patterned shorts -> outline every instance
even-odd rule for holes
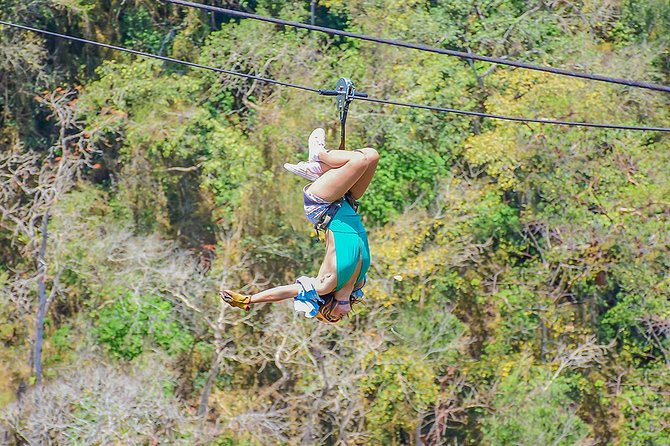
[[[307,190],[309,186],[308,184],[303,190],[304,194],[304,208],[305,214],[307,218],[312,224],[316,224],[318,222],[328,209],[332,202],[327,201],[311,193]]]

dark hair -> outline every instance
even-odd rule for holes
[[[317,315],[322,317],[318,318],[324,322],[331,323],[337,323],[343,318],[341,317],[337,319],[332,319],[330,315],[332,311],[337,305],[337,301],[335,298],[335,293],[334,291],[327,294],[319,296],[325,301],[319,306],[319,310]]]

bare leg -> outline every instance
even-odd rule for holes
[[[319,159],[325,164],[333,168],[324,173],[309,186],[309,192],[327,201],[334,201],[339,199],[347,193],[350,189],[362,176],[366,172],[369,162],[365,153],[357,151],[348,151],[334,150],[319,155]]]
[[[357,200],[361,198],[369,186],[375,173],[379,159],[379,154],[374,148],[364,148],[359,150],[365,154],[368,160],[368,164],[367,168],[363,174],[354,185],[350,188],[350,192],[353,198]]]
[[[329,201],[332,201],[331,197],[326,197],[322,195],[321,187],[330,187],[333,182],[339,183],[343,186],[336,189],[337,194],[345,188],[347,184],[352,184],[349,189],[334,199],[338,199],[347,192],[350,192],[354,199],[360,199],[368,188],[375,173],[379,159],[379,154],[375,149],[369,148],[365,148],[353,151],[346,151],[334,150],[320,155],[321,165],[325,176],[328,171],[345,168],[349,171],[347,173],[341,172],[337,177],[333,174],[328,174],[322,182],[327,184],[319,184],[314,188],[310,187],[310,192]],[[356,157],[351,153],[359,153],[364,156],[366,167],[362,174],[355,180],[352,179],[358,176],[358,171],[352,174],[350,169],[354,166],[349,165],[350,161]]]
[[[328,150],[330,151],[319,153],[319,161],[324,165],[330,168],[339,168],[343,166],[353,159],[359,158],[356,152],[361,153],[353,150]]]

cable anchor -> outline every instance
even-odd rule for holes
[[[319,90],[319,94],[327,96],[337,96],[337,105],[341,127],[341,140],[339,148],[341,150],[345,150],[345,143],[346,123],[350,102],[356,97],[368,97],[367,93],[361,92],[357,92],[350,78],[343,77],[338,80],[335,90]]]

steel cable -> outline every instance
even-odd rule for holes
[[[377,37],[319,26],[258,15],[230,9],[211,6],[183,0],[162,0],[165,2],[219,13],[241,18],[245,18],[320,32],[378,43],[430,52],[457,57],[465,59],[475,60],[561,75],[635,87],[670,93],[670,86],[660,85],[642,81],[624,79],[595,74],[577,72],[560,68],[548,67],[500,58],[485,56],[472,53],[433,47],[427,45],[410,43],[391,39]]]
[[[0,24],[37,33],[93,45],[141,56],[208,70],[251,79],[282,86],[318,93],[323,90],[308,86],[280,81],[240,72],[210,66],[126,48],[40,29],[4,21],[0,21]],[[376,103],[415,108],[450,113],[519,122],[588,127],[648,131],[670,132],[670,128],[656,127],[628,126],[613,124],[590,123],[516,117],[440,107],[365,97],[357,97],[353,99]]]
[[[214,71],[231,75],[243,77],[273,84],[289,87],[318,93],[319,89],[314,88],[307,86],[279,81],[254,75],[205,65],[173,58],[140,51],[103,43],[49,31],[3,21],[0,20],[0,24],[51,36],[93,45],[146,57],[152,58],[193,67]]]
[[[390,105],[416,108],[442,112],[481,117],[518,122],[548,124],[557,125],[615,129],[630,130],[640,130],[668,132],[670,128],[658,127],[646,127],[596,123],[580,122],[531,118],[513,117],[504,115],[492,114],[481,112],[470,111],[410,103],[399,102],[395,101],[362,97],[357,97],[354,99],[371,102]]]

